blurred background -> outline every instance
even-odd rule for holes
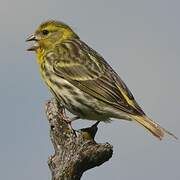
[[[35,54],[25,51],[30,44],[24,41],[37,27],[41,22],[51,19],[61,20],[71,26],[85,42],[100,53],[118,73],[126,83],[133,93],[139,103],[150,117],[158,122],[164,127],[171,131],[180,137],[180,119],[179,115],[180,99],[179,95],[180,89],[180,34],[179,12],[180,1],[176,0],[153,0],[149,1],[145,0],[114,0],[108,1],[103,0],[99,1],[93,0],[89,1],[79,0],[74,1],[66,0],[38,0],[25,1],[21,0],[12,1],[8,0],[1,0],[0,13],[0,41],[0,50],[1,54],[0,61],[0,115],[1,119],[0,132],[0,179],[4,179],[8,180],[15,179],[24,179],[28,180],[37,179],[49,180],[51,177],[47,164],[47,159],[53,152],[53,148],[49,138],[49,129],[44,110],[44,104],[51,96],[47,88],[41,80],[37,63],[36,64]],[[180,180],[180,142],[167,136],[164,140],[160,142],[135,123],[115,120],[110,124],[101,123],[96,138],[97,142],[110,142],[114,147],[114,153],[112,159],[101,166],[88,171],[83,175],[82,180],[100,179],[107,180],[111,179],[136,180],[150,180],[154,179],[175,180]],[[79,120],[72,125],[76,128],[85,127],[92,124],[92,122]]]

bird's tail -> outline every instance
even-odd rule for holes
[[[160,139],[161,141],[164,136],[166,132],[168,134],[170,135],[176,139],[178,138],[172,133],[163,128],[158,124],[149,118],[145,115],[141,116],[133,116],[132,119],[133,119],[143,126],[156,137]]]

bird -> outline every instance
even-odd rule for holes
[[[54,20],[49,20],[39,25],[39,26],[32,35],[27,38],[26,41],[34,41],[31,47],[26,50],[30,51],[34,51],[36,54],[41,76],[45,83],[56,99],[59,102],[70,112],[75,115],[71,120],[81,119],[90,120],[94,120],[100,122],[110,122],[112,118],[137,122],[145,128],[152,134],[160,140],[167,134],[172,136],[177,139],[175,135],[162,127],[157,123],[149,118],[136,101],[133,95],[121,78],[102,56],[83,41],[79,37],[70,26],[60,21]]]

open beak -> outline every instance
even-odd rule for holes
[[[37,41],[37,40],[34,34],[30,36],[26,39],[26,42],[31,41]]]
[[[34,34],[30,36],[26,39],[26,42],[33,41],[34,41],[33,45],[29,48],[28,47],[27,51],[36,51],[39,47],[39,45],[38,40]]]

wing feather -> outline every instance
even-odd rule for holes
[[[54,70],[57,75],[65,79],[78,88],[88,94],[95,98],[99,99],[99,100],[111,105],[118,109],[127,113],[138,115],[144,113],[140,107],[135,100],[132,94],[129,90],[125,84],[115,72],[97,52],[90,48],[84,43],[80,41],[73,41],[73,43],[71,41],[64,43],[64,47],[66,44],[66,49],[70,48],[69,57],[66,53],[66,59],[62,55],[61,57],[54,66]],[[75,47],[70,47],[76,45],[78,43],[77,47],[81,50],[77,53],[77,48],[76,49],[76,53],[70,54]],[[59,47],[60,49],[63,47]]]

